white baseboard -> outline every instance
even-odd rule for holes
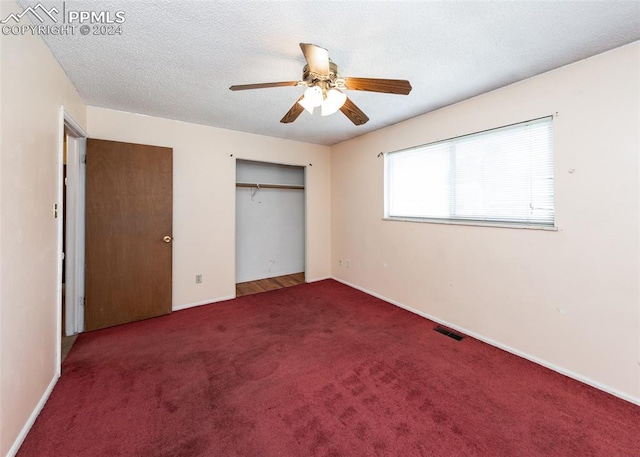
[[[476,333],[457,325],[436,317],[374,292],[336,277],[331,277],[336,281],[375,297],[437,323],[458,331],[471,337],[515,355],[545,367],[561,374],[608,393],[629,402],[640,406],[640,398],[632,396],[587,377],[561,367],[549,362]]]
[[[56,373],[49,384],[30,416],[18,435],[12,446],[5,457],[14,457],[17,453],[34,423],[49,397],[60,376]]]
[[[211,304],[236,298],[236,295],[230,295],[228,296],[215,298],[201,301],[192,303],[177,305],[172,307],[172,311],[177,311],[195,307],[204,305]]]
[[[177,311],[199,306],[210,304],[223,301],[230,300],[236,298],[235,294],[230,296],[220,297],[212,299],[197,302],[193,303],[183,304],[172,307],[172,311]],[[310,283],[328,279],[334,279],[330,276],[323,276],[325,277],[311,278],[306,278],[306,283]]]

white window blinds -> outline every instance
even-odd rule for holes
[[[554,226],[553,146],[552,117],[548,117],[409,149],[385,154],[386,195],[385,216],[391,218],[409,218],[460,221],[492,222],[508,224]]]

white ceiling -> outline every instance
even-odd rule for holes
[[[348,1],[338,2],[304,1],[212,2],[190,1],[66,1],[65,10],[125,12],[122,36],[49,36],[44,39],[88,105],[121,110],[294,140],[330,145],[640,39],[640,1],[466,1]],[[349,91],[348,96],[372,119],[363,126],[355,126],[340,112],[328,117],[303,113],[292,125],[278,122],[302,93],[304,88],[288,87],[232,92],[227,87],[236,84],[299,80],[305,62],[298,43],[308,42],[327,48],[333,61],[338,64],[341,76],[409,79],[414,89],[408,96]],[[62,2],[43,1],[43,5],[61,8]],[[23,7],[35,3],[22,0]]]

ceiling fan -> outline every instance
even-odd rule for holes
[[[292,123],[305,110],[313,114],[313,108],[320,107],[322,116],[333,114],[339,110],[344,114],[356,125],[365,124],[370,118],[347,97],[343,90],[356,90],[406,95],[410,93],[412,88],[408,80],[343,77],[339,77],[337,65],[329,59],[328,51],[321,47],[307,43],[299,43],[307,63],[303,69],[302,80],[298,81],[277,82],[240,85],[233,85],[229,89],[233,91],[266,88],[290,86],[298,86],[307,88],[304,93],[279,122],[284,123]]]

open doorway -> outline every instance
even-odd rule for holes
[[[86,146],[86,133],[63,108],[61,114],[62,133],[60,171],[61,182],[60,197],[60,253],[61,284],[59,333],[60,337],[59,352],[59,366],[67,355],[78,333],[84,331],[84,315],[83,311],[84,289],[84,209]]]
[[[63,166],[62,175],[63,179],[62,194],[62,275],[61,294],[62,310],[60,330],[61,332],[61,363],[65,359],[75,341],[76,335],[71,335],[67,336],[67,330],[65,325],[66,319],[66,262],[65,254],[67,251],[67,238],[66,234],[67,230],[67,188],[68,178],[67,167],[69,143],[68,142],[69,133],[68,128],[64,125],[63,146]]]
[[[243,160],[237,160],[236,165],[236,297],[299,284],[305,282],[305,171],[304,167]]]

